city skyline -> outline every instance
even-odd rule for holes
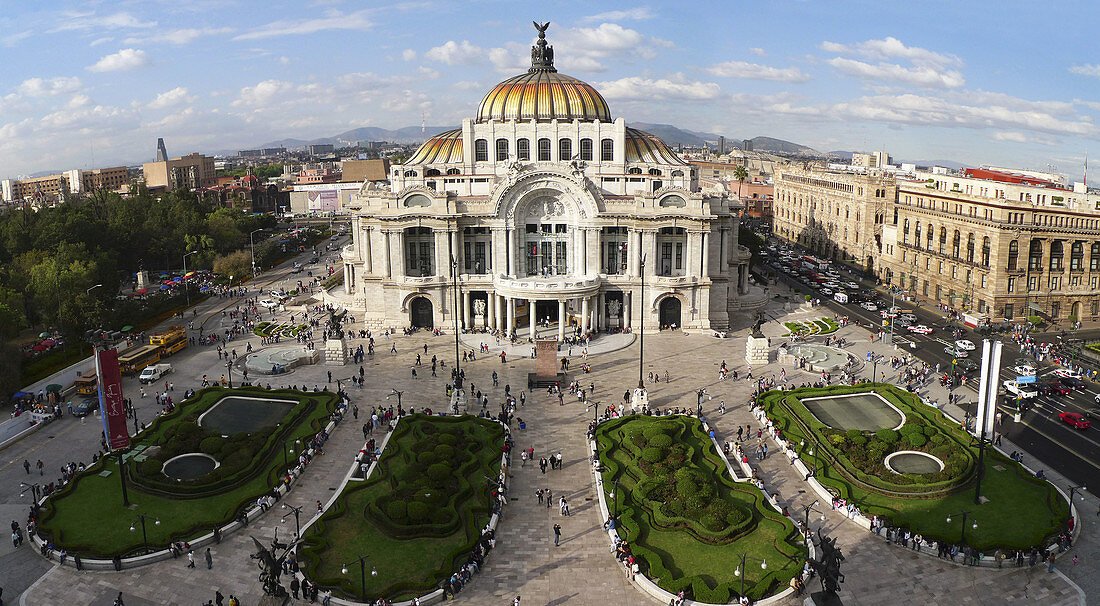
[[[735,138],[773,136],[824,150],[887,150],[896,158],[986,163],[1059,171],[1079,180],[1086,151],[1098,136],[1100,65],[1089,62],[1085,34],[1095,14],[1079,3],[1052,6],[924,3],[919,14],[910,8],[867,3],[835,7],[798,2],[758,6],[699,3],[683,6],[656,1],[639,7],[570,3],[515,8],[503,2],[409,2],[365,9],[350,2],[318,1],[303,6],[278,2],[264,15],[253,15],[249,3],[47,3],[13,6],[0,22],[8,34],[0,45],[9,73],[0,90],[0,177],[152,161],[157,137],[165,137],[171,155],[248,148],[283,138],[317,139],[362,126],[396,128],[417,124],[451,125],[473,115],[483,94],[497,82],[526,69],[535,32],[530,21],[552,22],[547,34],[560,71],[591,83],[607,100],[613,115],[631,122],[660,122]]]

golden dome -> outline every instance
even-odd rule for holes
[[[482,122],[490,120],[526,120],[549,121],[555,119],[566,121],[577,120],[611,122],[610,110],[604,98],[590,85],[575,78],[545,69],[533,69],[529,72],[515,76],[496,85],[483,99],[478,109],[477,121]]]
[[[625,131],[625,158],[628,163],[663,164],[682,165],[686,166],[688,164],[674,152],[658,137],[647,132],[627,127]]]
[[[554,48],[546,43],[545,32],[549,24],[534,24],[539,33],[537,44],[532,47],[532,63],[529,71],[501,82],[485,95],[478,109],[477,121],[531,120],[548,121],[556,119],[564,121],[580,120],[611,122],[611,117],[607,103],[591,85],[572,77],[557,73],[553,65]]]
[[[409,165],[447,163],[463,163],[463,142],[461,129],[453,129],[434,136],[421,145],[409,160],[404,164]]]

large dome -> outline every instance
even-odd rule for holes
[[[477,120],[481,122],[492,120],[526,120],[549,121],[555,119],[566,121],[578,120],[611,122],[611,115],[606,101],[592,86],[575,78],[545,69],[533,69],[528,72],[508,79],[498,84],[485,95],[478,108]]]
[[[565,121],[611,121],[610,111],[604,98],[590,85],[575,78],[558,73],[553,64],[554,48],[546,43],[545,31],[549,24],[534,24],[539,33],[537,43],[532,48],[532,63],[528,72],[508,79],[500,83],[487,93],[479,105],[477,122],[515,120],[551,121],[555,119]]]

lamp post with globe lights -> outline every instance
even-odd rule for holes
[[[131,524],[130,529],[131,532],[136,531],[136,525],[140,522],[143,537],[143,541],[145,553],[149,553],[146,525],[146,518],[154,518],[154,525],[160,525],[161,521],[157,518],[148,514],[141,513],[137,513],[139,520]]]
[[[744,578],[747,573],[746,568],[746,561],[759,562],[761,570],[766,570],[767,567],[765,559],[758,559],[748,555],[749,554],[740,554],[740,565],[734,570],[734,575],[740,578],[740,587],[739,596],[745,596],[744,585]]]
[[[367,555],[360,555],[349,563],[345,563],[342,567],[341,572],[345,575],[349,573],[349,564],[353,564],[358,561],[361,571],[361,596],[362,600],[366,601],[366,581],[367,575],[365,567],[365,563],[369,556]],[[375,578],[378,574],[376,569],[373,565],[369,575]]]

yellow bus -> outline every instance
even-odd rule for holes
[[[118,360],[121,374],[128,375],[138,373],[147,366],[154,364],[160,360],[161,356],[161,346],[149,345],[138,346],[128,349],[118,355]]]
[[[92,396],[98,393],[97,374],[87,374],[76,378],[74,383],[76,392],[78,394],[86,396]]]
[[[177,325],[168,328],[165,332],[155,334],[150,337],[150,344],[155,345],[160,347],[162,357],[166,357],[183,349],[188,345],[187,329],[183,326]]]

